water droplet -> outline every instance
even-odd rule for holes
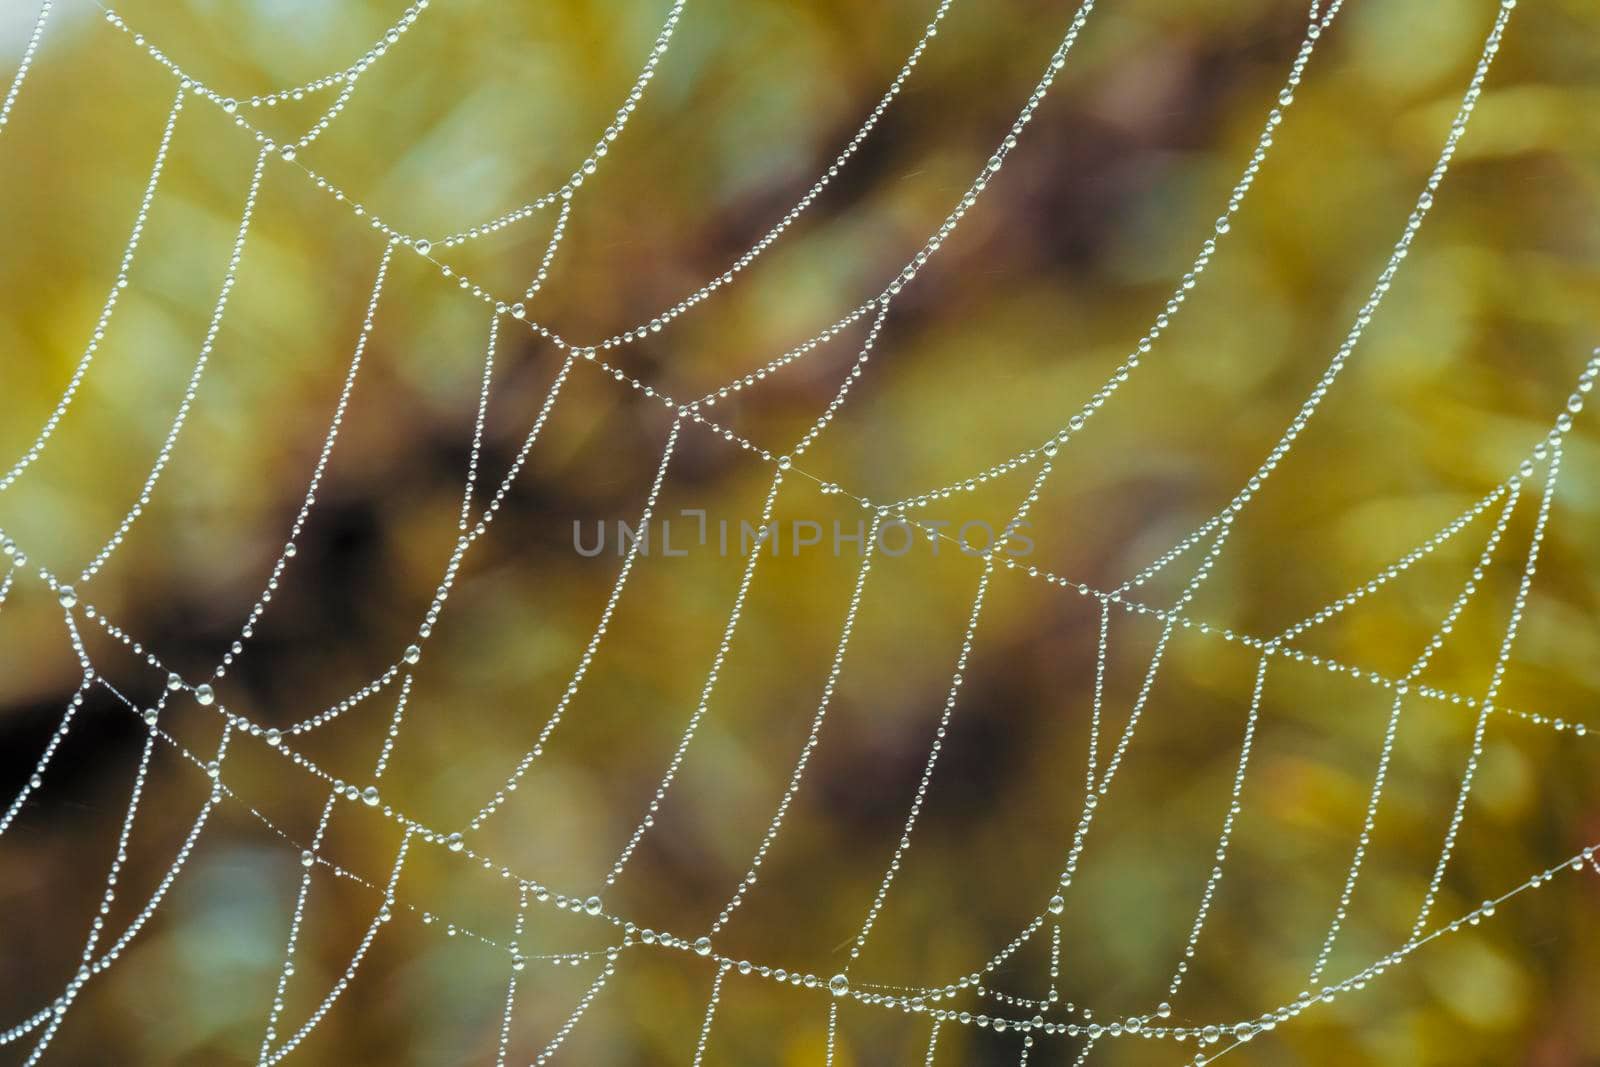
[[[420,660],[421,650],[419,646],[413,644],[406,647],[403,654],[404,661],[408,664],[415,664]]]
[[[195,688],[195,698],[200,705],[207,706],[211,705],[215,699],[214,691],[211,685],[203,683]]]
[[[361,795],[363,801],[367,806],[374,807],[378,805],[379,801],[379,792],[375,786],[368,786],[363,790]]]
[[[281,742],[282,736],[281,731],[275,728],[270,728],[264,732],[264,739],[269,746],[277,747]]]
[[[1063,913],[1065,904],[1064,898],[1060,895],[1056,895],[1051,897],[1048,903],[1048,909],[1052,914],[1059,915]]]
[[[701,956],[710,956],[712,949],[712,945],[709,937],[700,937],[694,943],[693,947],[695,952]]]
[[[169,691],[176,691],[182,688],[183,684],[182,678],[175,673],[169,673],[167,681],[167,687]]]
[[[597,896],[591,896],[584,902],[584,911],[591,916],[597,916],[601,914],[602,908],[602,904],[601,899]]]
[[[58,590],[58,598],[62,607],[70,609],[77,604],[77,597],[75,591],[71,585],[61,585]]]
[[[455,832],[448,835],[446,843],[450,851],[457,852],[462,851],[464,844],[462,836],[459,832]]]
[[[159,715],[159,710],[153,706],[144,710],[143,715],[144,721],[148,724],[153,726],[157,723]]]
[[[300,861],[302,866],[308,868],[314,866],[316,859],[315,854],[309,850],[304,850],[301,854]]]
[[[830,991],[834,996],[839,997],[845,996],[849,991],[849,981],[845,974],[841,973],[835,975],[829,980],[828,987]]]
[[[427,256],[431,251],[431,242],[425,239],[418,239],[412,244],[415,250],[419,255]]]

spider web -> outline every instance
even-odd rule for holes
[[[40,547],[5,536],[0,606],[16,588],[35,583],[53,594],[82,677],[22,787],[0,816],[2,835],[60,769],[60,750],[93,698],[104,697],[140,723],[142,747],[100,900],[73,973],[57,997],[0,1030],[0,1041],[40,1063],[83,992],[122,961],[171,893],[219,809],[245,812],[301,861],[274,991],[265,1008],[257,1062],[273,1065],[297,1052],[367,970],[390,925],[403,918],[486,946],[506,981],[496,1060],[554,1058],[613,980],[637,957],[663,953],[702,961],[709,987],[695,1042],[681,1057],[698,1065],[715,1048],[717,1012],[730,983],[763,982],[789,988],[826,1019],[825,1061],[834,1061],[842,1006],[913,1017],[926,1028],[926,1063],[937,1062],[941,1035],[965,1027],[1013,1035],[1023,1064],[1038,1047],[1085,1063],[1102,1044],[1138,1039],[1196,1047],[1203,1064],[1322,1006],[1355,995],[1432,943],[1492,917],[1499,906],[1573,871],[1600,870],[1593,845],[1510,884],[1483,905],[1441,921],[1435,914],[1458,846],[1492,719],[1514,718],[1582,745],[1587,726],[1500,703],[1558,489],[1565,442],[1600,369],[1600,352],[1587,363],[1566,406],[1487,494],[1362,584],[1278,632],[1259,635],[1201,621],[1192,609],[1254,503],[1316,417],[1382,306],[1439,196],[1517,5],[1501,0],[1428,176],[1368,293],[1303,404],[1226,504],[1117,587],[1100,589],[1001,551],[1028,522],[1071,443],[1157,356],[1161,341],[1216,258],[1274,151],[1312,58],[1343,12],[1343,0],[1311,3],[1299,45],[1215,222],[1147,328],[1099,388],[1044,440],[955,481],[881,503],[808,470],[808,457],[865,376],[897,302],[990,192],[1095,16],[1096,0],[1083,0],[1014,120],[939,225],[876,292],[806,341],[695,399],[676,397],[624,369],[621,356],[732,286],[849,167],[906,87],[958,0],[939,2],[892,80],[828,167],[753,245],[702,285],[640,324],[591,343],[573,341],[540,322],[535,311],[587,186],[627,130],[679,34],[686,0],[673,3],[614,118],[557,189],[444,237],[410,233],[306,165],[299,154],[336,127],[363,79],[428,27],[429,2],[418,0],[347,68],[270,94],[236,99],[202,82],[116,11],[105,9],[107,48],[132,47],[178,83],[115,278],[69,380],[32,442],[0,478],[0,494],[12,489],[48,450],[115,324],[172,146],[196,109],[213,109],[257,146],[225,273],[182,397],[132,504],[81,568],[57,570],[39,564]],[[771,554],[745,554],[697,693],[641,814],[597,885],[555,885],[491,848],[485,834],[561,735],[603,652],[615,645],[617,616],[649,547],[632,540],[556,701],[464,822],[440,826],[399,805],[384,778],[406,735],[407,713],[464,564],[488,543],[567,395],[585,377],[629,392],[671,420],[635,529],[650,530],[692,437],[759,461],[766,479],[752,525],[767,530],[799,486],[862,512],[868,546],[899,526],[954,545],[959,540],[923,516],[936,503],[1005,489],[1002,530],[991,547],[970,553],[973,585],[954,648],[928,652],[950,666],[926,750],[890,849],[834,971],[817,973],[725,952],[720,937],[749,900],[830,735],[826,728],[882,554],[866,550],[849,580],[816,706],[759,841],[707,927],[670,931],[649,929],[614,908],[617,885],[653,832],[689,756],[729,689],[729,662]],[[235,639],[210,671],[182,673],[92,599],[96,582],[155,499],[196,404],[234,292],[264,183],[308,183],[383,238],[365,313],[299,506]],[[275,726],[250,715],[230,690],[312,522],[393,273],[408,256],[477,303],[487,333],[454,538],[426,606],[388,663],[321,710]],[[1031,916],[966,973],[918,976],[914,985],[870,981],[856,967],[888,911],[937,783],[991,597],[1010,576],[1093,609],[1096,635],[1081,810],[1054,878],[1031,888]],[[1230,784],[1179,955],[1156,1002],[1115,1008],[1108,1022],[1063,997],[1064,924],[1102,808],[1115,793],[1175,641],[1190,637],[1245,650],[1254,668]],[[1248,1016],[1172,1021],[1223,884],[1237,821],[1250,797],[1252,757],[1267,695],[1299,663],[1372,690],[1389,708],[1360,828],[1300,986]],[[1460,706],[1473,723],[1469,749],[1409,932],[1399,944],[1344,974],[1332,969],[1390,781],[1398,731],[1406,714],[1437,705]],[[1460,537],[1479,546],[1469,572],[1402,673],[1382,673],[1311,652],[1303,639],[1364,604]],[[107,923],[163,750],[209,778],[209,791],[153,889],[137,892],[131,920]],[[717,407],[806,362],[858,329],[861,339],[825,406],[788,443],[731,429]],[[311,910],[326,876],[362,889],[375,909],[341,972],[303,1016],[287,1011]],[[408,900],[399,887],[419,855],[488,872],[514,887],[510,938],[501,941],[452,918],[449,904]],[[1429,668],[1500,566],[1516,578],[1482,690],[1468,695],[1427,683]],[[501,357],[509,335],[533,337],[560,362],[503,472],[495,476],[487,432],[504,379]],[[452,264],[452,253],[541,215],[554,215],[549,237],[525,288],[498,293]],[[530,966],[578,966],[589,981],[558,1027],[525,1053],[512,1046]],[[230,774],[241,750],[270,767],[285,789],[313,788],[325,797],[309,835],[278,824]],[[394,705],[368,771],[348,782],[311,753],[319,733],[360,716],[379,716],[380,695]],[[345,809],[390,825],[400,836],[386,873],[367,878],[342,865],[333,836]],[[45,0],[0,109],[0,134],[25,97],[26,80],[58,4]],[[533,925],[554,910],[583,924],[590,948],[528,952]],[[1132,691],[1115,693],[1109,664],[1133,626],[1152,626]],[[296,137],[273,138],[257,120],[271,107],[307,100],[328,104]],[[1029,951],[1049,961],[1035,998],[1000,990],[996,976]],[[215,751],[196,751],[172,720],[202,713],[221,723]],[[142,678],[114,677],[91,646],[101,638],[131,654]],[[154,679],[164,685],[152,703],[128,696]]]

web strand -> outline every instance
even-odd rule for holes
[[[1342,0],[1311,3],[1304,37],[1243,173],[1190,267],[1124,363],[1048,440],[951,486],[877,505],[798,466],[863,379],[895,299],[910,287],[996,180],[1053,85],[1096,5],[1084,0],[1015,121],[942,222],[883,289],[804,342],[686,405],[598,355],[657,334],[734,281],[783,236],[852,160],[900,94],[954,2],[942,0],[886,92],[821,177],[732,267],[640,325],[594,344],[574,344],[527,315],[549,278],[581,189],[629,123],[673,39],[686,3],[674,2],[616,118],[563,185],[526,205],[436,242],[402,233],[303,164],[297,154],[328,132],[367,73],[430,6],[419,0],[357,61],[332,75],[240,102],[202,84],[111,10],[106,20],[180,81],[115,280],[69,382],[33,442],[0,481],[3,493],[41,456],[77,396],[125,288],[187,95],[208,101],[256,141],[255,163],[226,270],[185,393],[133,505],[70,585],[37,563],[32,569],[61,603],[66,636],[83,676],[28,779],[0,820],[3,835],[44,780],[90,692],[104,692],[145,726],[117,842],[73,977],[53,1002],[0,1033],[0,1046],[37,1034],[25,1064],[40,1062],[84,988],[116,962],[183,873],[216,807],[239,803],[293,849],[297,842],[224,783],[224,765],[235,739],[327,792],[291,906],[283,958],[257,1056],[264,1067],[293,1055],[347,993],[384,928],[404,909],[396,890],[412,848],[442,850],[446,859],[496,872],[516,889],[513,941],[506,947],[452,922],[442,925],[494,948],[508,967],[496,1062],[508,1063],[520,973],[531,958],[602,966],[533,1062],[542,1065],[557,1055],[610,982],[627,950],[682,953],[708,967],[711,986],[691,1061],[703,1062],[728,976],[751,976],[828,999],[826,1061],[834,1063],[843,1004],[932,1015],[924,1062],[932,1065],[942,1025],[977,1026],[1020,1035],[1019,1063],[1027,1065],[1039,1037],[1083,1038],[1074,1063],[1086,1063],[1100,1042],[1131,1035],[1223,1047],[1196,1058],[1208,1063],[1257,1035],[1369,983],[1436,939],[1492,916],[1497,906],[1568,871],[1600,870],[1592,845],[1444,926],[1429,928],[1465,819],[1490,717],[1496,711],[1567,733],[1567,722],[1498,705],[1551,515],[1565,437],[1596,377],[1599,349],[1551,431],[1514,475],[1364,584],[1271,638],[1241,634],[1192,619],[1189,608],[1218,565],[1241,518],[1313,421],[1384,301],[1440,189],[1501,43],[1515,0],[1501,0],[1472,77],[1424,188],[1344,340],[1266,456],[1223,508],[1113,590],[1098,590],[1031,566],[1026,576],[1097,602],[1098,629],[1081,814],[1045,908],[981,968],[941,987],[888,987],[851,977],[905,865],[967,677],[994,575],[1020,566],[998,552],[1040,504],[1058,453],[1143,365],[1211,263],[1265,163],[1316,47],[1341,11]],[[486,538],[531,457],[574,367],[584,363],[671,413],[671,427],[639,519],[648,531],[685,424],[692,424],[775,469],[760,512],[760,530],[770,532],[781,485],[798,477],[868,508],[870,546],[890,521],[947,538],[910,517],[933,502],[1037,463],[1035,476],[993,544],[979,555],[976,585],[931,745],[900,833],[840,973],[830,976],[725,956],[714,941],[745,902],[798,794],[842,676],[875,554],[864,550],[808,735],[744,875],[705,933],[695,938],[646,929],[609,910],[602,895],[614,886],[652,829],[694,742],[712,713],[759,567],[763,541],[748,553],[700,694],[641,819],[595,894],[562,893],[484,852],[475,836],[544,753],[588,675],[642,550],[631,545],[583,652],[529,750],[461,832],[427,824],[378,791],[401,737],[419,663],[472,548]],[[193,408],[222,328],[266,167],[280,162],[344,204],[385,240],[362,326],[298,514],[237,639],[211,672],[188,681],[81,597],[150,505]],[[421,255],[450,284],[491,309],[455,540],[413,642],[344,698],[282,729],[231,712],[220,694],[298,551],[352,398],[396,247]],[[1232,783],[1210,870],[1165,998],[1153,1011],[1122,1015],[1112,1024],[1044,1019],[1060,1002],[1063,913],[1097,812],[1127,761],[1173,637],[1184,631],[1251,648],[1256,665]],[[1307,663],[1386,690],[1393,697],[1362,828],[1330,923],[1301,997],[1249,1018],[1182,1028],[1166,1024],[1215,903],[1244,796],[1267,680],[1292,663]],[[1402,707],[1411,696],[1463,705],[1476,714],[1471,747],[1433,874],[1406,942],[1350,976],[1312,993],[1326,970],[1357,886],[1387,777]],[[1405,675],[1396,680],[1302,651],[1294,642],[1399,577],[1497,505],[1501,508],[1469,577]],[[1542,496],[1515,598],[1484,694],[1474,699],[1420,684],[1433,658],[1486,577],[1529,477],[1547,462]],[[786,452],[774,452],[708,418],[707,409],[816,353],[860,320],[868,327],[826,406]],[[127,865],[158,740],[171,747],[211,782],[181,845],[132,920],[109,944],[106,920]],[[344,967],[299,1028],[279,1033],[313,877],[320,866],[377,894],[376,908]],[[518,323],[560,355],[552,382],[504,476],[490,489],[482,485],[485,433],[502,333]],[[560,205],[548,241],[520,301],[510,303],[433,256]],[[367,786],[338,779],[295,747],[295,738],[376,702],[399,683]],[[1105,735],[1112,607],[1157,620],[1160,632],[1119,735]],[[340,801],[402,833],[387,879],[356,876],[322,854]],[[79,628],[88,618],[167,683],[154,706],[139,708],[98,671]],[[527,912],[549,906],[586,919],[603,947],[541,956],[524,953]],[[1045,928],[1050,932],[1048,988],[1041,999],[995,991],[987,978]],[[334,89],[332,101],[300,136],[278,143],[247,119],[244,112]],[[217,753],[202,760],[162,727],[176,702],[222,718]],[[1129,595],[1185,557],[1194,562],[1170,607],[1152,607]],[[43,35],[52,4],[45,0],[0,111],[2,133]],[[20,545],[0,534],[9,563],[0,585],[0,606],[30,561]],[[998,1002],[996,1015],[973,1014],[944,1003],[969,991]]]

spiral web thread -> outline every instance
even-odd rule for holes
[[[1030,471],[1003,534],[1023,523],[1051,478],[1055,457],[1143,366],[1217,254],[1270,153],[1319,42],[1340,16],[1344,0],[1311,3],[1299,49],[1223,210],[1149,328],[1100,389],[1047,440],[959,482],[882,505],[808,473],[798,461],[825,431],[864,373],[894,303],[979,202],[1024,135],[1095,11],[1096,0],[1083,0],[1018,116],[945,219],[881,291],[802,344],[693,401],[679,401],[611,366],[604,354],[662,330],[725,287],[776,242],[846,167],[899,96],[956,0],[938,2],[901,68],[829,168],[750,250],[695,292],[645,323],[592,345],[568,341],[530,317],[585,185],[626,130],[677,33],[687,0],[674,2],[616,117],[561,187],[466,231],[435,239],[402,231],[298,160],[298,151],[330,131],[366,73],[401,48],[404,35],[427,31],[428,0],[418,0],[349,68],[263,96],[238,101],[200,82],[114,10],[103,10],[109,31],[170,72],[178,84],[117,274],[82,356],[34,441],[0,478],[5,494],[47,449],[87,375],[128,281],[170,148],[188,107],[218,108],[258,147],[228,265],[184,396],[133,506],[75,578],[32,563],[26,547],[4,533],[0,607],[19,581],[39,581],[55,594],[82,677],[27,782],[0,815],[0,835],[48,779],[56,754],[91,692],[102,692],[143,721],[145,738],[98,912],[85,936],[78,969],[57,998],[0,1032],[0,1044],[27,1048],[25,1064],[40,1063],[81,992],[120,959],[183,872],[215,809],[238,804],[301,856],[302,868],[273,999],[266,1009],[258,1062],[272,1065],[291,1055],[337,1005],[387,924],[405,914],[492,950],[508,975],[497,1062],[509,1062],[520,975],[530,963],[590,966],[593,980],[532,1062],[551,1060],[631,954],[667,951],[703,957],[709,970],[709,997],[689,1061],[699,1065],[714,1041],[717,1006],[729,979],[776,982],[807,991],[827,1010],[827,1061],[832,1063],[841,1003],[922,1016],[929,1024],[925,1063],[937,1062],[940,1032],[969,1025],[1015,1035],[1024,1065],[1038,1042],[1075,1043],[1074,1062],[1087,1062],[1099,1042],[1133,1038],[1196,1044],[1195,1062],[1207,1063],[1309,1010],[1360,990],[1429,943],[1491,917],[1502,902],[1547,884],[1568,870],[1600,872],[1593,846],[1527,878],[1467,913],[1439,923],[1432,915],[1461,830],[1491,717],[1512,717],[1583,743],[1586,725],[1498,704],[1556,496],[1564,442],[1600,370],[1600,350],[1587,364],[1568,402],[1514,470],[1480,500],[1363,584],[1275,636],[1249,635],[1208,625],[1186,611],[1224,553],[1234,527],[1318,412],[1383,301],[1435,202],[1517,3],[1500,0],[1434,167],[1347,335],[1280,438],[1226,506],[1117,589],[1097,589],[990,549],[979,554],[973,598],[924,767],[896,846],[837,975],[817,975],[723,955],[714,940],[744,903],[782,829],[818,745],[872,573],[873,552],[862,554],[812,726],[749,866],[708,930],[678,933],[642,929],[607,907],[606,896],[642,843],[715,701],[720,680],[763,554],[749,553],[698,699],[645,813],[595,892],[548,886],[475,848],[475,837],[546,750],[586,677],[638,560],[641,541],[630,545],[591,637],[532,745],[463,827],[430,827],[387,801],[381,788],[424,652],[467,555],[489,532],[571,376],[596,369],[666,410],[673,419],[638,525],[648,529],[683,434],[708,433],[771,466],[759,522],[768,524],[784,487],[798,478],[860,503],[869,515],[868,545],[888,522],[947,536],[916,517],[931,502]],[[361,329],[301,505],[261,593],[224,658],[207,676],[185,679],[88,599],[95,577],[123,543],[156,492],[196,400],[248,241],[258,192],[264,181],[310,181],[385,237]],[[455,543],[412,644],[342,700],[288,727],[266,727],[228,709],[224,685],[293,561],[343,425],[395,255],[418,255],[484,306],[488,320],[482,379]],[[1095,602],[1099,625],[1082,810],[1055,883],[1040,887],[1037,914],[974,972],[914,988],[863,982],[851,972],[886,907],[932,786],[993,581],[1004,570]],[[1061,922],[1096,815],[1130,749],[1172,637],[1181,631],[1249,648],[1257,663],[1230,796],[1186,943],[1161,1002],[1102,1023],[1060,998]],[[1177,1026],[1169,1021],[1216,896],[1246,789],[1263,694],[1279,662],[1307,663],[1384,692],[1392,701],[1363,824],[1326,933],[1300,993],[1251,1017]],[[1473,741],[1431,877],[1407,941],[1355,972],[1332,979],[1326,970],[1360,879],[1403,711],[1420,702],[1458,706],[1474,715]],[[1392,678],[1298,648],[1302,635],[1339,616],[1458,536],[1477,528],[1483,545],[1468,578],[1405,674]],[[791,447],[774,452],[714,421],[716,403],[800,362],[862,319],[871,325],[829,404]],[[121,931],[106,925],[158,744],[210,777],[210,792],[155,888]],[[1476,696],[1440,690],[1421,679],[1502,552],[1513,516],[1532,513],[1532,534],[1518,561],[1520,580],[1485,690]],[[315,876],[322,872],[367,888],[379,902],[343,973],[298,1024],[283,1015]],[[484,431],[498,345],[505,330],[527,330],[562,354],[558,372],[506,475],[492,486],[481,481]],[[518,903],[507,945],[406,902],[397,890],[409,854],[434,848],[514,882]],[[435,257],[553,208],[552,236],[521,299],[507,302]],[[226,758],[243,745],[285,761],[285,774],[327,789],[319,820],[309,841],[287,834],[227,784]],[[296,747],[297,740],[388,692],[395,706],[367,785],[339,781]],[[402,837],[386,880],[377,884],[338,865],[322,851],[334,812],[353,802],[398,826]],[[1106,662],[1119,619],[1152,619],[1161,629],[1120,733],[1107,732]],[[167,685],[155,706],[141,708],[93,663],[81,630],[90,624],[130,650]],[[591,921],[603,947],[541,956],[521,952],[529,911],[553,907]],[[1037,937],[1049,940],[1048,993],[1035,1000],[992,989],[988,976]],[[277,143],[249,120],[260,107],[329,94],[331,103],[299,138]],[[222,736],[215,753],[194,753],[162,725],[178,705],[219,716]],[[55,5],[45,0],[0,109],[0,137],[17,106]],[[1179,576],[1182,591],[1164,608],[1139,599],[1139,591],[1161,572]]]

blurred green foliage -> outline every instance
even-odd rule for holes
[[[804,470],[875,501],[966,479],[1059,428],[1133,348],[1223,206],[1303,32],[1303,2],[1101,0],[1054,91],[986,198],[889,315],[877,351]],[[1253,507],[1188,614],[1253,635],[1278,632],[1364,581],[1499,482],[1549,427],[1600,334],[1600,9],[1588,0],[1522,0],[1451,175],[1399,279],[1318,418]],[[1493,15],[1492,3],[1352,0],[1318,52],[1229,240],[1143,368],[1067,449],[1031,518],[1037,566],[1114,589],[1227,501],[1270,448],[1344,336],[1425,181]],[[927,21],[934,4],[693,0],[634,121],[575,199],[567,238],[529,316],[580,342],[633,328],[724,271],[798,198],[860,123]],[[351,207],[270,160],[230,308],[172,465],[126,544],[81,596],[188,677],[225,654],[282,547],[333,411],[385,242]],[[233,711],[286,727],[360,688],[409,642],[453,547],[488,331],[486,309],[405,249],[395,257],[350,410],[293,567],[219,697]],[[418,672],[382,796],[432,827],[462,826],[529,746],[567,685],[620,565],[573,551],[572,523],[636,521],[671,422],[670,411],[579,361],[489,537],[470,555]],[[405,232],[443,236],[559,186],[612,117],[666,14],[664,0],[435,0],[298,159]],[[980,967],[1047,898],[1078,816],[1099,621],[1095,602],[1005,569],[996,574],[926,812],[854,982],[935,985]],[[863,153],[768,255],[705,306],[614,355],[615,366],[674,397],[696,397],[765,363],[879,290],[948,212],[1004,132],[1073,14],[1046,0],[961,0]],[[71,376],[125,244],[174,82],[87,0],[60,0],[0,147],[0,460],[22,454]],[[875,565],[837,694],[787,826],[718,950],[823,976],[839,970],[897,839],[942,705],[980,569],[971,558],[923,548]],[[224,763],[229,788],[183,874],[114,970],[88,985],[52,1046],[64,1063],[254,1063],[323,786],[250,737]],[[76,574],[131,506],[181,400],[219,285],[257,145],[198,99],[184,109],[129,288],[76,401],[42,459],[0,501],[0,527],[53,571]],[[1152,1008],[1181,952],[1226,809],[1256,659],[1237,644],[1179,631],[1062,917],[1061,993],[1105,1022]],[[1317,952],[1359,829],[1391,700],[1385,691],[1288,661],[1271,669],[1232,854],[1174,1023],[1239,1018],[1294,999]],[[590,673],[539,764],[473,846],[549,886],[592,893],[639,818],[700,695],[739,579],[739,561],[701,551],[640,561]],[[709,713],[654,830],[605,905],[641,924],[694,936],[731,893],[779,800],[820,695],[857,567],[849,550],[764,558]],[[1564,876],[1344,998],[1230,1054],[1240,1064],[1600,1062],[1600,879]],[[1436,920],[1447,921],[1600,837],[1597,432],[1580,418],[1502,704],[1595,727],[1584,737],[1496,715]],[[297,1057],[311,1063],[465,1063],[494,1057],[517,894],[500,876],[419,846],[397,886],[397,916]],[[47,1005],[75,972],[142,745],[138,721],[96,690],[47,781],[0,844],[0,1026]],[[130,1],[126,21],[197,77],[240,100],[346,67],[398,13],[394,3]],[[1404,942],[1448,821],[1475,716],[1445,701],[1407,707],[1369,859],[1328,978],[1341,979]],[[630,950],[561,1053],[572,1064],[690,1061],[713,971],[693,955]],[[279,1038],[298,1028],[349,963],[400,841],[393,822],[341,804],[321,853],[367,884],[317,870]],[[0,741],[9,799],[24,781],[81,676],[52,594],[27,567],[0,610]],[[1399,675],[1426,642],[1482,546],[1483,519],[1394,585],[1303,640],[1307,650]],[[706,1057],[730,1065],[820,1063],[830,997],[730,975]],[[711,412],[716,420],[775,452],[804,433],[848,370],[865,324]],[[120,931],[164,872],[210,786],[201,770],[159,745],[109,928]],[[737,522],[758,515],[771,469],[700,426],[685,427],[659,505]],[[507,320],[486,424],[485,485],[503,477],[562,362],[559,351]],[[1532,523],[1525,503],[1498,564],[1424,680],[1482,695]],[[499,294],[522,291],[551,235],[551,211],[436,257]],[[531,1060],[567,1016],[598,968],[534,962],[520,975],[513,1058]],[[395,705],[392,687],[294,746],[350,782],[366,783]],[[836,1064],[922,1063],[928,1019],[845,1002]],[[1121,730],[1161,627],[1149,616],[1113,614],[1103,746]],[[82,621],[97,668],[140,706],[156,701],[164,676]],[[1003,524],[1030,480],[1023,472],[929,507],[928,518]],[[592,924],[534,907],[520,947],[530,955],[600,948]],[[861,509],[798,475],[784,483],[778,519],[855,523]],[[946,1026],[937,1063],[1015,1063],[1019,1036]],[[1094,1064],[1174,1063],[1195,1046],[1122,1038],[1095,1049]],[[1043,996],[1049,961],[1035,943],[988,980],[1014,996]],[[215,749],[217,715],[177,700],[162,725],[194,753]],[[243,111],[279,139],[310,124],[331,95]],[[3,54],[20,56],[34,13],[19,0],[0,11]],[[1079,1043],[1049,1039],[1029,1062],[1069,1062]],[[1182,582],[1165,574],[1140,594],[1170,605]]]

